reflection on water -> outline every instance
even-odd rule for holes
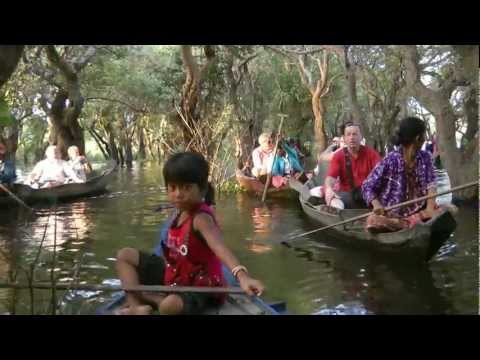
[[[313,234],[297,242],[291,249],[278,244],[278,240],[292,234],[310,230],[315,227],[303,214],[298,203],[293,200],[269,200],[263,203],[258,199],[244,194],[218,196],[216,212],[228,245],[254,276],[262,280],[267,286],[265,297],[268,301],[285,300],[290,314],[469,314],[478,312],[478,209],[461,208],[458,217],[459,225],[455,233],[428,264],[413,264],[406,259],[387,259],[378,254],[359,249],[352,249],[339,244],[329,248],[321,243],[322,235]],[[67,204],[60,204],[55,208],[43,208],[38,216],[28,221],[26,227],[27,214],[20,209],[2,210],[0,221],[0,279],[7,279],[15,269],[27,268],[36,256],[39,244],[43,241],[35,275],[37,280],[49,280],[52,269],[57,281],[91,284],[119,285],[114,266],[116,250],[126,246],[132,246],[150,252],[156,242],[158,229],[168,214],[154,211],[158,204],[166,202],[165,190],[161,178],[161,168],[155,164],[147,163],[141,166],[136,164],[132,170],[121,169],[111,186],[109,193]],[[66,314],[91,314],[102,303],[111,299],[112,294],[94,291],[58,291],[57,295],[60,312]],[[24,290],[0,289],[0,312],[29,313],[29,293]],[[36,313],[49,313],[50,291],[35,290]],[[449,187],[448,178],[444,172],[438,172],[439,191]],[[56,263],[52,263],[53,247],[56,242]],[[438,202],[451,201],[451,195],[446,195]],[[18,279],[24,281],[25,273],[18,271]]]

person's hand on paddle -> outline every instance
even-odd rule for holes
[[[376,199],[374,199],[373,201],[372,199],[373,213],[376,215],[385,215],[385,210],[381,203]]]
[[[238,280],[240,284],[240,286],[248,295],[253,296],[260,296],[263,292],[265,288],[263,284],[258,280],[249,277],[247,273],[243,271],[241,271],[238,275]]]

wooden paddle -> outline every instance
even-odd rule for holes
[[[15,200],[30,211],[35,212],[35,210],[27,205],[19,198],[14,194],[6,187],[2,184],[0,182],[0,189],[2,189],[4,191]]]
[[[71,284],[65,284],[57,283],[54,288],[51,283],[34,283],[30,286],[28,284],[10,283],[0,283],[0,288],[5,288],[28,289],[31,287],[35,289],[44,289],[71,290],[94,291],[128,291],[132,292],[177,293],[218,293],[241,294],[247,294],[239,287],[205,287],[183,286],[144,285],[141,285],[129,287],[116,286],[94,285],[79,285],[71,286]]]
[[[455,187],[445,191],[432,195],[428,195],[414,199],[384,208],[385,212],[421,201],[436,197],[457,191],[462,190],[466,188],[474,186],[478,186],[479,181],[477,181]],[[337,223],[326,226],[307,232],[298,235],[292,236],[286,239],[281,241],[282,244],[288,243],[289,241],[314,233],[351,222],[362,219],[375,213],[372,211]],[[299,185],[294,182],[293,181],[290,185],[292,188],[300,192],[305,197],[307,190],[305,186],[300,187]]]
[[[267,179],[265,185],[261,201],[264,202],[266,198],[267,191],[272,175],[273,166],[274,164],[278,146],[279,141],[282,127],[284,118],[288,116],[284,114],[278,114],[281,118],[279,129],[277,135],[275,146],[273,153],[274,154],[272,164],[270,171],[267,175]]]

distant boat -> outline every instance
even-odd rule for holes
[[[25,202],[29,204],[43,202],[57,202],[71,199],[99,194],[106,191],[106,188],[114,176],[117,165],[104,171],[100,174],[89,178],[86,183],[71,183],[49,188],[35,189],[27,185],[18,183],[11,186],[11,191],[17,196]],[[7,204],[15,205],[18,203],[4,192],[0,190],[0,205]]]
[[[239,185],[250,194],[254,194],[261,197],[264,190],[265,184],[260,181],[256,178],[245,174],[240,169],[236,169],[236,178]],[[278,188],[270,186],[267,190],[267,198],[295,198],[297,194],[295,190],[291,189],[288,183]]]

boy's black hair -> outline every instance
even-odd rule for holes
[[[205,202],[210,205],[214,204],[214,189],[208,181],[209,169],[209,165],[208,163],[201,154],[192,152],[183,152],[175,154],[168,159],[163,168],[163,174],[166,186],[170,183],[178,183],[182,184],[189,183],[197,184],[202,191],[206,191]]]
[[[393,136],[392,141],[394,145],[408,145],[414,142],[417,136],[424,134],[426,131],[426,126],[425,122],[421,119],[417,117],[406,117],[400,121],[398,128]]]

